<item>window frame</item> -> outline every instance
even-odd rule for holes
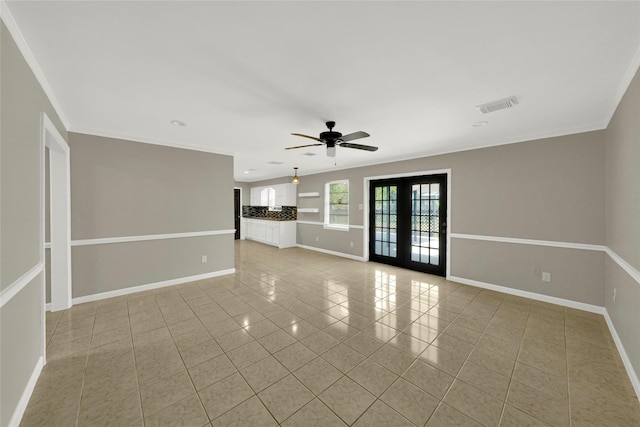
[[[349,223],[350,215],[349,210],[350,188],[349,179],[342,179],[340,180],[336,180],[325,183],[324,213],[324,218],[323,225],[325,229],[337,230],[342,231],[348,231],[350,227]],[[331,184],[346,184],[347,188],[346,197],[347,200],[346,205],[347,205],[346,214],[347,224],[341,224],[331,223]]]

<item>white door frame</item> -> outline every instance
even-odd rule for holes
[[[50,254],[51,312],[69,308],[72,304],[71,251],[71,224],[70,217],[71,213],[70,196],[70,148],[44,111],[41,115],[41,132],[40,139],[42,158],[42,210],[42,257],[44,261],[44,223],[45,213],[44,196],[45,170],[44,166],[45,148],[49,148],[49,177],[50,203]]]

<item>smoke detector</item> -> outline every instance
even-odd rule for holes
[[[515,95],[510,97],[490,102],[476,106],[482,113],[486,114],[500,110],[511,108],[518,104],[518,101]]]

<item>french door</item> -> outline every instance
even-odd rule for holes
[[[447,174],[431,175],[371,181],[370,187],[369,256],[370,260],[442,276],[446,275],[446,262]]]

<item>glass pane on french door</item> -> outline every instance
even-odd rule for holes
[[[375,209],[374,216],[375,220],[374,227],[375,231],[374,236],[374,252],[376,255],[395,258],[397,257],[397,186],[393,185],[376,186],[374,192],[374,205]]]
[[[413,184],[411,192],[411,261],[427,264],[439,265],[440,229],[440,183],[423,183],[421,184]]]

